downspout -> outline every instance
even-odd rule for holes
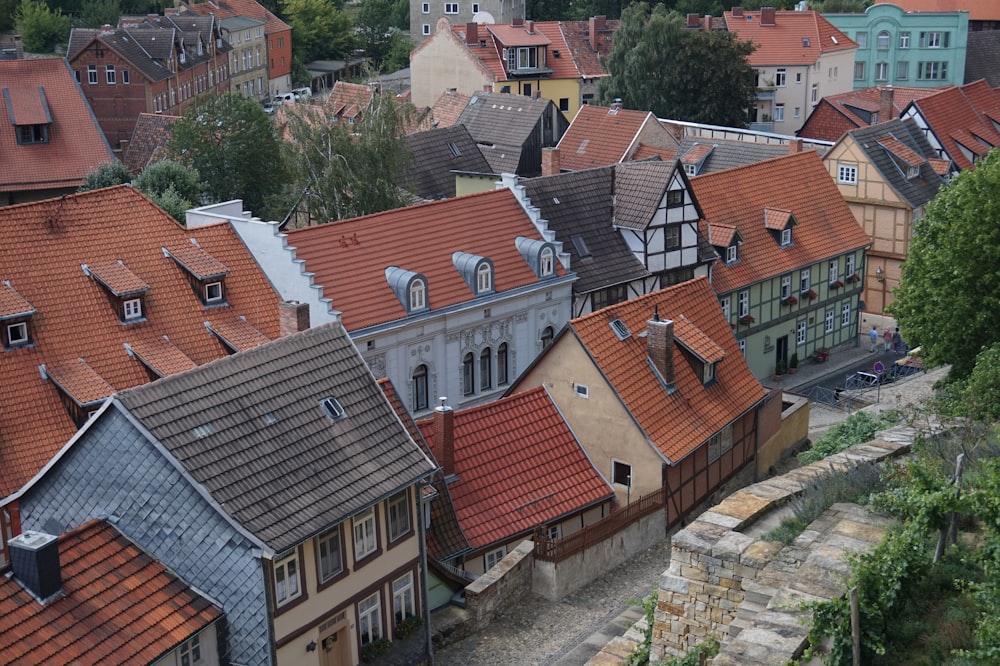
[[[416,489],[419,496],[418,502],[418,532],[420,556],[420,565],[422,572],[421,599],[423,620],[425,628],[424,633],[426,652],[429,664],[434,664],[432,637],[427,587],[428,583],[428,573],[426,543],[426,529],[424,517],[424,508],[421,487],[417,485]],[[429,477],[424,481],[429,483]]]

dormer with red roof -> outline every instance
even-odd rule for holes
[[[4,350],[10,350],[32,344],[33,340],[31,320],[36,310],[14,289],[9,280],[4,280],[3,285],[0,289],[0,321],[3,327],[2,336],[2,345]]]

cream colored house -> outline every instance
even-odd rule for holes
[[[862,297],[867,312],[880,314],[893,299],[892,290],[899,285],[901,267],[908,254],[914,223],[923,216],[926,206],[944,182],[950,168],[950,162],[933,157],[935,153],[914,120],[893,120],[847,132],[825,155],[823,162],[856,219],[870,239]]]

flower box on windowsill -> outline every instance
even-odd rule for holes
[[[857,273],[853,273],[846,278],[846,282],[852,284],[856,283],[860,281],[860,277]]]
[[[817,298],[817,293],[812,289],[807,290],[801,293],[802,298],[809,300],[813,300],[813,299]]]
[[[793,295],[791,295],[781,300],[783,305],[789,306],[793,306],[798,303],[798,299]]]
[[[752,315],[744,315],[739,318],[739,323],[748,326],[755,323],[755,319]]]
[[[830,284],[830,288],[833,289],[838,289],[843,287],[844,283],[839,280],[837,280],[831,283]]]

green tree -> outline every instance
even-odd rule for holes
[[[981,350],[1000,340],[1000,296],[993,287],[1000,278],[1000,226],[991,222],[1000,218],[1000,152],[992,150],[974,171],[963,171],[928,204],[925,216],[914,224],[912,241],[899,286],[895,291],[896,300],[886,308],[896,317],[904,337],[912,345],[922,345],[925,361],[931,365],[952,364],[951,380],[962,380],[971,373]]]
[[[134,186],[153,200],[183,225],[186,219],[185,212],[200,200],[203,188],[197,171],[174,160],[160,160],[145,168],[133,182]]]
[[[289,114],[289,132],[292,138],[286,145],[286,158],[291,168],[296,193],[308,192],[311,216],[323,222],[360,216],[404,206],[408,203],[408,196],[396,186],[394,177],[404,172],[412,158],[405,142],[401,139],[407,119],[414,111],[412,105],[397,103],[391,96],[376,94],[358,125],[331,124],[313,114]]]
[[[84,0],[81,9],[79,23],[82,27],[91,28],[99,28],[106,24],[111,25],[117,25],[119,18],[122,13],[119,0]]]
[[[391,0],[364,0],[356,19],[356,32],[359,46],[364,49],[365,55],[372,59],[373,65],[379,69],[390,52],[395,31],[392,25],[393,4]]]
[[[413,44],[410,38],[405,34],[399,31],[394,31],[390,49],[382,66],[383,73],[391,73],[410,66],[410,54],[413,48]]]
[[[131,182],[132,178],[131,172],[120,161],[111,161],[102,163],[95,169],[87,174],[83,184],[77,191],[82,192],[98,189]]]
[[[54,51],[57,45],[63,45],[67,43],[71,27],[70,18],[52,10],[45,3],[38,0],[22,0],[17,10],[16,19],[16,28],[22,37],[25,50],[38,53]]]
[[[353,27],[350,19],[340,6],[328,0],[284,0],[284,16],[293,29],[293,48],[296,56],[306,63],[319,59],[340,58],[348,54],[354,47]]]
[[[0,0],[0,31],[6,32],[15,29],[15,24],[17,11],[19,4],[18,0]]]
[[[661,3],[652,8],[646,3],[631,4],[624,12],[621,27],[615,35],[613,51],[606,62],[610,76],[600,82],[600,98],[605,105],[619,97],[627,108],[648,110],[661,117],[727,126],[746,127],[747,111],[755,99],[755,72],[746,59],[755,49],[751,43],[738,40],[732,33],[721,31],[693,31],[684,29],[682,15],[667,11]]]
[[[196,170],[204,182],[204,189],[209,199],[217,201],[242,199],[247,209],[262,217],[271,217],[275,212],[266,205],[282,187],[284,170],[279,142],[275,135],[271,124],[260,103],[237,94],[229,93],[219,96],[208,96],[189,108],[183,118],[174,124],[168,146],[169,153],[181,163]]]

